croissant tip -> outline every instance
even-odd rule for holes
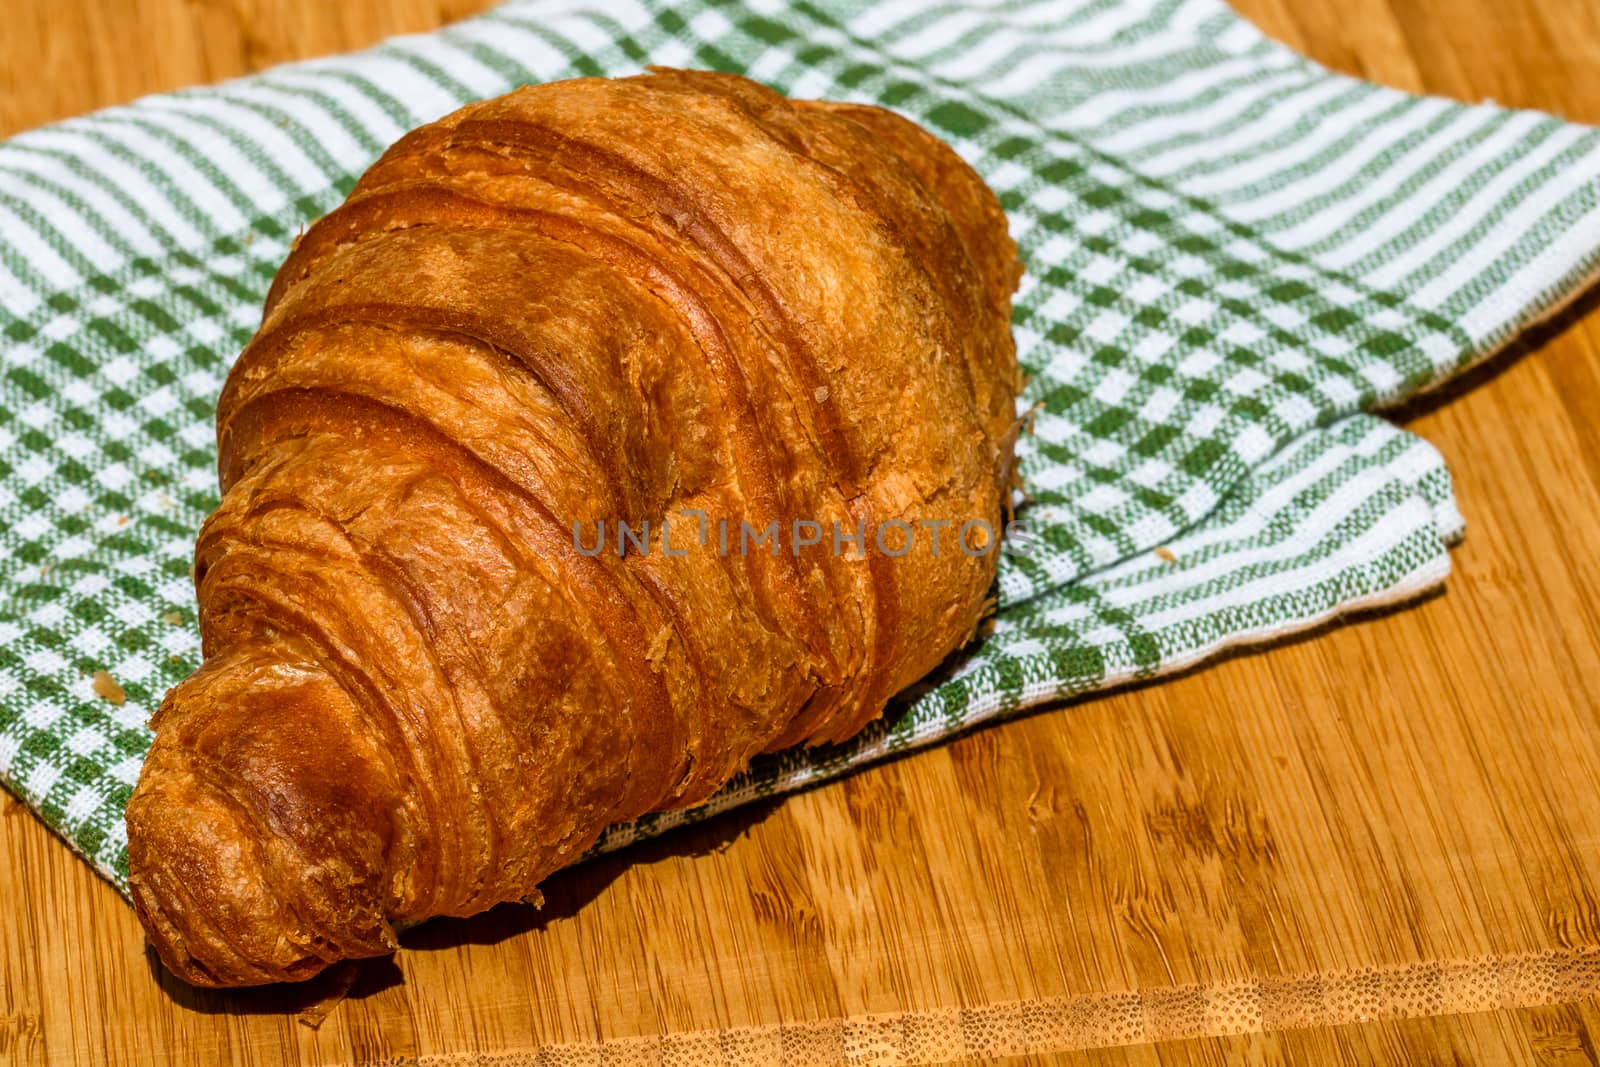
[[[216,864],[207,862],[204,855],[209,846],[197,820],[147,820],[146,809],[129,806],[130,897],[149,941],[167,970],[189,984],[201,987],[243,986],[309,978],[330,962],[298,953],[274,959],[270,966],[247,962],[246,954],[233,944],[241,930],[234,929],[225,937],[220,929],[230,926],[229,918],[245,911],[234,898],[247,870],[237,870],[238,879],[216,878]],[[181,904],[185,920],[180,926],[169,909]],[[288,947],[279,942],[279,952]]]

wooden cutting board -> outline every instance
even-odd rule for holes
[[[1445,595],[1163,683],[1045,711],[770,806],[757,807],[556,877],[543,912],[520,906],[413,931],[402,954],[294,989],[199,993],[167,977],[147,954],[130,909],[15,802],[0,798],[0,1062],[225,1063],[594,1063],[792,1058],[886,1063],[1082,1049],[1084,1063],[1183,1063],[1252,1058],[1361,1063],[1381,1058],[1594,1063],[1600,1031],[1600,451],[1600,300],[1590,299],[1507,358],[1401,417],[1449,458],[1471,528]],[[0,134],[156,91],[432,27],[480,5],[413,0],[328,4],[313,0],[8,0],[0,33]],[[1600,7],[1592,0],[1242,0],[1240,7],[1272,34],[1339,68],[1408,89],[1542,108],[1600,123]]]

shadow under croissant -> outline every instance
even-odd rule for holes
[[[782,795],[756,800],[698,822],[688,824],[613,852],[592,856],[551,876],[541,886],[545,904],[505,903],[468,918],[437,918],[401,933],[401,946],[408,951],[432,951],[467,945],[487,945],[546,928],[575,916],[629,868],[672,858],[717,854],[764,821],[786,799]],[[169,973],[148,944],[145,958],[156,983],[179,1006],[204,1014],[272,1014],[294,1016],[315,1029],[344,999],[360,1000],[400,985],[405,977],[394,956],[348,962],[335,966],[304,982],[232,989],[196,988]],[[1355,625],[1405,611],[1444,595],[1440,586],[1401,603],[1352,612],[1274,641],[1237,647],[1172,674],[1037,705],[1009,718],[1031,717],[1076,706],[1117,693],[1132,692],[1194,674],[1242,656],[1311,641],[1335,629]],[[964,736],[1000,722],[991,719],[955,736]]]
[[[429,951],[467,945],[489,945],[570,919],[599,895],[625,870],[671,858],[703,856],[719,852],[764,820],[781,803],[781,796],[756,800],[704,820],[679,827],[612,853],[589,857],[548,877],[539,887],[545,899],[542,906],[517,902],[505,903],[467,918],[436,918],[401,932],[401,949]],[[170,974],[150,945],[145,946],[146,962],[155,981],[176,1004],[202,1014],[269,1014],[298,1016],[314,1029],[341,1000],[360,1000],[402,984],[404,974],[393,956],[351,961],[336,965],[303,982],[230,989],[198,988]]]

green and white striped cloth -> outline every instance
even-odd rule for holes
[[[1266,39],[1216,0],[973,0],[915,5],[892,0],[519,0],[433,35],[394,40],[364,53],[284,67],[221,86],[168,94],[24,134],[0,145],[0,778],[108,878],[125,886],[123,811],[150,737],[144,724],[165,691],[199,662],[189,562],[197,525],[216,503],[212,408],[229,364],[255,328],[264,291],[296,231],[340,201],[366,166],[404,130],[521,83],[637,72],[646,64],[739,70],[793,95],[856,99],[895,107],[949,139],[1001,195],[1028,269],[1014,319],[1036,421],[1022,447],[1031,537],[1005,554],[993,633],[949,663],[852,744],[767,758],[704,808],[612,830],[606,848],[760,795],[796,788],[1044,701],[1178,670],[1234,645],[1280,637],[1357,608],[1401,601],[1443,581],[1461,524],[1443,462],[1427,444],[1368,414],[1458,372],[1573,296],[1596,271],[1600,240],[1600,133],[1541,115],[1419,98],[1334,75]],[[121,706],[97,697],[91,676],[106,669],[127,691]]]

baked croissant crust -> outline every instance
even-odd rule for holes
[[[231,372],[217,407],[221,504],[199,532],[195,569],[205,664],[169,693],[152,722],[156,737],[126,814],[132,901],[167,967],[196,985],[240,985],[304,979],[339,959],[392,953],[397,926],[536,897],[540,879],[580,856],[607,825],[705,799],[762,751],[847,739],[973,633],[994,577],[1002,503],[1010,482],[1017,372],[1008,316],[1020,269],[996,198],[952,150],[911,122],[874,107],[788,99],[738,76],[663,70],[623,80],[581,79],[528,88],[468,107],[405,136],[364,175],[344,204],[305,232],[274,280],[260,329]]]

